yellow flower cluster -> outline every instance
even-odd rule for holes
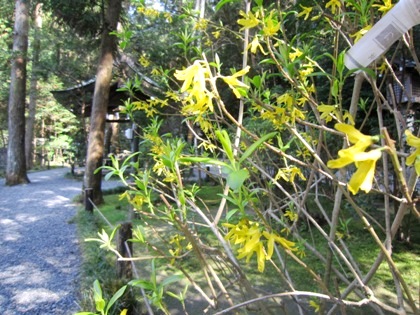
[[[126,192],[119,195],[119,200],[127,199],[128,202],[137,210],[141,209],[143,204],[147,201],[147,198],[141,194],[137,194],[134,192],[124,191]],[[134,194],[134,196],[133,197],[133,192]]]
[[[181,88],[181,93],[187,92],[187,96],[183,100],[184,106],[182,110],[185,115],[202,115],[209,111],[213,112],[213,106],[212,102],[213,94],[207,89],[206,82],[211,78],[211,74],[205,62],[201,60],[197,60],[190,66],[183,70],[177,70],[174,75],[179,80],[184,82]]]
[[[283,94],[276,98],[276,106],[273,107],[273,111],[266,111],[266,110],[261,113],[261,118],[271,121],[277,128],[282,129],[285,123],[295,124],[296,119],[305,119],[305,112],[299,109],[297,105],[303,105],[306,100],[307,99],[301,98],[296,99],[294,93],[290,91]]]
[[[155,18],[159,17],[160,13],[159,11],[152,8],[147,8],[143,6],[141,6],[137,8],[137,12],[141,14],[143,14],[148,17]]]
[[[201,18],[203,19],[198,19],[195,24],[194,27],[195,30],[204,31],[206,31],[208,24],[209,21],[207,19]]]
[[[296,222],[298,220],[299,216],[297,212],[296,213],[293,209],[290,209],[286,210],[284,215],[292,222]]]
[[[158,155],[162,155],[164,153],[163,148],[163,143],[164,145],[162,138],[157,135],[156,135],[149,133],[145,133],[144,136],[145,140],[149,141],[151,143],[152,147],[150,151],[154,154]]]
[[[258,269],[259,272],[263,272],[265,268],[265,261],[270,260],[273,254],[275,244],[280,244],[284,249],[293,251],[296,250],[295,243],[277,235],[274,231],[270,233],[266,231],[260,226],[258,222],[251,221],[247,219],[243,219],[237,224],[224,223],[223,225],[230,230],[224,238],[232,243],[232,244],[240,246],[237,251],[238,255],[237,258],[240,259],[246,258],[247,264],[255,253],[257,257]]]
[[[377,141],[377,137],[368,136],[363,134],[354,127],[355,126],[339,123],[335,125],[335,129],[346,134],[350,143],[355,144],[348,148],[340,150],[338,153],[339,158],[337,159],[328,161],[327,167],[335,169],[342,168],[350,164],[354,163],[357,169],[351,178],[348,184],[348,188],[353,194],[357,194],[360,189],[368,193],[371,189],[377,160],[381,157],[382,149],[376,149],[366,152],[364,151],[375,142]]]
[[[185,246],[183,245],[185,238],[186,237],[179,235],[181,234],[175,234],[171,239],[169,242],[173,247],[172,249],[169,249],[169,253],[174,257],[171,261],[172,266],[174,262],[176,257],[182,254],[183,251],[186,250],[188,251],[192,249],[192,245],[190,242]]]
[[[298,58],[303,55],[303,52],[298,48],[292,47],[293,52],[289,53],[289,57],[292,62],[294,61]]]
[[[298,145],[295,152],[296,156],[300,157],[304,160],[307,160],[312,158],[312,154],[305,145],[299,143],[296,145]],[[305,132],[300,132],[300,134],[306,142],[308,144],[313,148],[318,144],[318,140],[313,138],[311,135]]]
[[[144,6],[140,6],[137,8],[137,12],[146,16],[147,17],[154,19],[155,19],[161,16],[161,15],[165,18],[167,22],[171,23],[172,21],[172,17],[171,13],[167,12],[162,12],[152,8],[148,8]]]
[[[237,98],[241,98],[241,91],[250,88],[238,79],[249,71],[249,66],[229,76],[225,76],[218,74],[215,77],[211,72],[208,63],[203,60],[197,60],[190,66],[183,70],[177,70],[174,75],[179,80],[183,82],[180,92],[185,94],[182,100],[183,106],[181,110],[182,113],[187,116],[195,116],[196,118],[195,122],[199,123],[204,132],[210,128],[206,120],[206,116],[214,111],[213,104],[214,95],[208,86],[214,86],[217,79],[222,79],[230,88]]]
[[[408,157],[406,161],[407,165],[412,165],[414,164],[416,172],[417,175],[420,176],[420,138],[417,137],[413,135],[411,131],[407,130],[406,129],[405,134],[407,138],[407,142],[411,147],[415,148],[414,152],[410,155]]]
[[[150,64],[150,60],[144,55],[142,55],[139,59],[140,64],[144,67],[148,67]]]
[[[143,111],[144,111],[147,117],[152,117],[156,116],[159,112],[157,108],[159,107],[163,107],[167,105],[168,100],[153,99],[149,99],[145,101],[136,101],[132,103],[136,110]]]
[[[354,120],[351,114],[346,110],[343,115],[340,113],[337,105],[328,105],[322,104],[317,107],[318,110],[321,114],[320,118],[325,120],[327,123],[333,120],[333,119],[340,122],[348,120],[347,121],[349,124],[354,125]]]
[[[306,179],[305,177],[299,168],[295,166],[291,167],[289,167],[291,166],[279,169],[275,177],[276,180],[282,179],[286,181],[286,182],[290,182],[294,183],[295,177],[299,175],[300,179],[305,181]]]

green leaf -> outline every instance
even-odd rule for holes
[[[102,299],[99,299],[95,300],[95,306],[97,311],[102,312],[103,312],[104,309],[106,304],[105,300],[101,298]]]
[[[110,241],[110,244],[113,239],[117,230],[122,226],[120,225],[119,225],[115,227],[112,232],[110,237],[109,238],[109,243]]]
[[[179,296],[172,292],[168,291],[166,291],[166,294],[180,301],[182,300],[182,296],[180,294]]]
[[[123,295],[125,291],[127,286],[123,286],[114,294],[108,303],[107,308],[106,306],[105,314],[108,314],[109,309],[110,309],[115,302]]]
[[[112,176],[117,174],[115,173],[117,172],[108,172],[104,177],[105,181],[109,181]]]
[[[123,162],[122,166],[128,165],[136,155],[138,155],[142,152],[136,152],[134,153],[133,153],[126,158]]]
[[[96,279],[93,284],[94,293],[94,297],[95,301],[97,299],[99,299],[97,300],[102,299],[102,292],[101,287],[99,281],[99,280]]]
[[[150,291],[154,290],[154,286],[150,281],[146,280],[133,280],[129,282],[129,285],[136,287],[138,287],[142,288],[146,290],[150,290]]]
[[[277,133],[278,132],[273,132],[263,136],[251,145],[244,153],[241,157],[239,161],[239,163],[241,163],[249,157],[262,143],[270,139],[276,135]]]
[[[338,79],[334,79],[332,88],[331,92],[332,96],[336,97],[338,96],[339,88],[339,83]]]
[[[233,204],[237,204],[237,201],[231,197],[223,194],[217,194],[217,196],[221,196],[219,197],[224,198]]]
[[[236,190],[240,188],[243,184],[245,180],[249,178],[249,174],[248,170],[244,169],[239,169],[241,170],[236,170],[230,173],[227,178],[227,182],[230,187],[234,190]]]
[[[215,133],[218,139],[221,143],[226,154],[230,162],[233,164],[235,160],[234,157],[232,149],[232,145],[228,134],[226,131],[227,130],[216,130]]]
[[[173,275],[164,279],[161,283],[161,287],[162,285],[163,287],[169,285],[169,284],[177,282],[183,279],[185,277],[181,274],[176,274],[174,275]]]
[[[226,163],[217,159],[206,157],[202,157],[184,156],[186,157],[181,157],[179,160],[180,163],[206,163],[214,165],[225,166],[229,166]]]
[[[252,82],[253,85],[257,88],[261,88],[261,82],[262,84],[261,76],[259,75],[257,75],[253,77],[251,82]]]
[[[133,238],[128,240],[131,242],[136,243],[145,243],[144,231],[142,226],[141,225],[137,225],[135,229],[132,230],[133,236]]]
[[[344,58],[346,51],[343,51],[339,54],[336,65],[337,67],[337,71],[341,74],[342,74],[345,68],[344,59]]]
[[[237,208],[235,209],[233,209],[229,211],[226,215],[226,220],[229,221],[232,216],[237,212],[240,210]]]
[[[228,165],[224,165],[226,166],[223,166],[221,170],[222,174],[227,175],[227,176],[233,172],[234,170],[235,172],[235,168]]]
[[[222,7],[228,3],[238,1],[236,0],[221,0],[216,6],[216,12],[222,8]]]

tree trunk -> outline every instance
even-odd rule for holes
[[[108,104],[111,79],[112,79],[113,55],[116,48],[116,37],[109,32],[115,31],[118,22],[122,4],[122,0],[109,0],[104,25],[104,29],[102,34],[101,49],[101,53],[97,73],[92,108],[91,117],[85,173],[84,184],[85,189],[92,189],[93,201],[96,204],[104,203],[101,188],[101,183],[102,175],[100,171],[95,174],[95,170],[102,165],[104,150],[104,139],[106,116]]]
[[[41,12],[42,4],[37,2],[34,12],[34,36],[33,49],[32,68],[32,72],[30,84],[29,101],[29,110],[26,125],[25,143],[26,163],[27,169],[31,169],[33,167],[34,157],[34,131],[36,110],[37,98],[37,90],[38,76],[39,66],[40,44],[40,30],[42,27],[42,19]]]
[[[10,89],[8,108],[8,129],[9,133],[7,157],[6,185],[15,185],[29,182],[27,175],[25,155],[25,107],[26,85],[26,70],[28,43],[29,21],[29,0],[16,0],[14,33],[13,54]]]

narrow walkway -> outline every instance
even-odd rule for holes
[[[81,192],[82,182],[63,177],[69,171],[68,167],[29,174],[31,184],[8,187],[4,185],[4,180],[0,180],[0,315],[18,315],[22,314],[41,315],[72,314],[79,310],[77,303],[78,297],[77,284],[81,263],[75,224],[70,223],[76,212],[76,206],[73,201],[74,197]],[[115,186],[113,182],[104,182],[104,188]]]

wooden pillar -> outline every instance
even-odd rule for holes
[[[127,241],[132,238],[132,226],[131,222],[126,222],[121,224],[121,226],[118,231],[117,238],[117,251],[124,257],[129,258],[132,252],[132,243]],[[131,261],[117,261],[117,274],[119,278],[124,279],[132,279],[132,266]]]
[[[88,211],[93,212],[93,203],[92,205],[93,199],[93,189],[91,188],[85,188],[84,193],[84,198],[85,210]]]

